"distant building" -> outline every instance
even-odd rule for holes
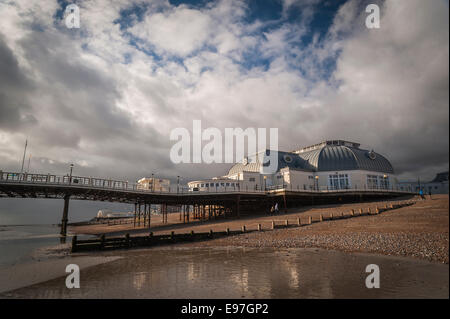
[[[275,151],[266,150],[245,158],[242,162],[233,165],[225,176],[209,179],[193,181],[187,184],[191,191],[221,191],[236,187],[242,190],[258,190],[274,188],[284,188],[296,190],[310,190],[367,189],[391,189],[396,188],[397,182],[392,165],[385,157],[375,152],[359,148],[361,144],[342,140],[328,140],[321,143],[302,148],[291,152],[276,151],[278,161],[278,170],[272,174],[265,174],[264,169],[271,153]]]
[[[170,190],[170,180],[168,179],[150,178],[146,177],[140,179],[137,184],[137,188],[143,190],[148,190],[158,192],[169,192]]]
[[[399,186],[400,190],[410,191],[415,192],[419,192],[421,188],[423,192],[427,194],[431,192],[433,194],[449,194],[449,172],[443,172],[437,174],[433,180],[428,182],[424,182],[419,180],[410,182],[399,182]]]
[[[98,218],[96,219],[107,218],[122,218],[134,216],[132,212],[125,212],[127,213],[119,212],[113,212],[109,210],[105,209],[101,210],[99,210],[96,217]]]
[[[214,177],[214,178],[195,181],[188,182],[189,190],[192,191],[222,191],[239,190],[241,186],[241,181],[235,179],[231,179],[227,177]]]

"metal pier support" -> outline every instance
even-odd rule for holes
[[[69,205],[70,195],[65,195],[64,198],[64,207],[62,219],[61,224],[61,229],[60,233],[62,236],[66,236],[67,235],[67,231],[68,215]]]

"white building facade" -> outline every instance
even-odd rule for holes
[[[321,190],[358,189],[397,189],[397,182],[392,165],[385,157],[373,151],[361,149],[360,144],[341,140],[330,140],[290,152],[264,150],[250,157],[244,158],[242,162],[232,166],[227,175],[210,180],[196,181],[188,183],[190,191],[216,191],[222,191],[233,184],[233,189],[237,188],[243,191],[257,191],[281,188],[293,190],[310,190],[314,191]],[[278,165],[275,172],[267,172],[269,160],[276,160]],[[210,185],[205,188],[200,185]]]
[[[170,180],[168,179],[163,179],[151,177],[152,178],[146,177],[139,179],[137,183],[137,189],[144,190],[148,190],[156,192],[169,192],[170,190]]]

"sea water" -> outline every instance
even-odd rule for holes
[[[0,225],[0,266],[9,266],[21,263],[32,261],[37,258],[34,253],[37,249],[45,247],[54,246],[60,244],[59,226],[55,225]],[[70,236],[66,238],[67,241],[72,240]]]

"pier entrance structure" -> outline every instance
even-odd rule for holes
[[[323,203],[362,201],[368,199],[402,196],[412,194],[410,191],[397,189],[393,187],[373,189],[361,188],[331,189],[297,189],[286,186],[269,189],[244,189],[240,188],[214,189],[200,192],[192,191],[187,187],[179,186],[158,191],[140,188],[137,184],[133,184],[123,181],[90,177],[47,174],[32,174],[12,172],[5,172],[0,170],[0,198],[51,198],[64,200],[61,228],[61,235],[66,236],[69,217],[69,203],[71,199],[79,200],[104,201],[130,204],[134,206],[135,226],[151,227],[150,205],[159,204],[167,222],[167,206],[178,206],[182,208],[181,217],[186,223],[193,219],[211,219],[221,217],[231,217],[238,218],[245,214],[263,213],[268,212],[273,204],[277,202],[280,210],[286,209],[290,206],[307,205]]]

